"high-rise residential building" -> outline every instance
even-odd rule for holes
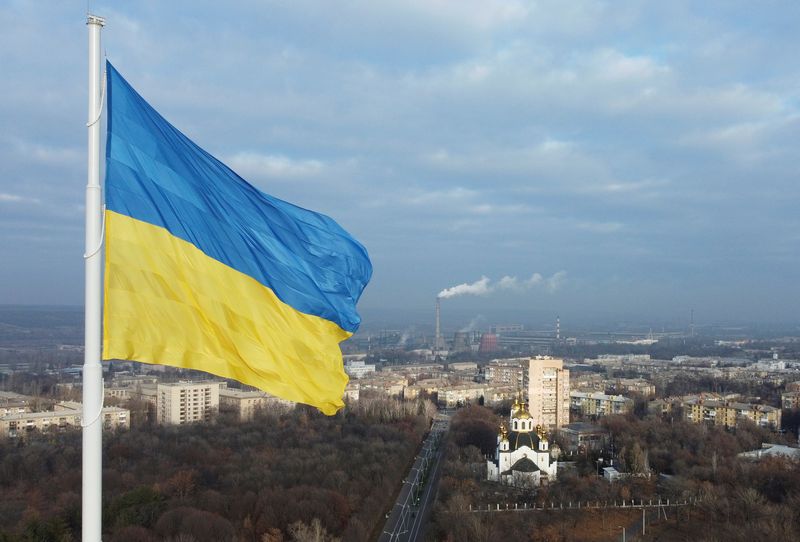
[[[157,422],[161,424],[184,424],[202,421],[209,421],[212,415],[219,410],[219,398],[220,382],[197,382],[183,381],[171,383],[159,383],[157,389]]]
[[[529,358],[513,358],[511,359],[500,359],[492,360],[485,368],[484,372],[486,382],[494,385],[511,386],[521,392],[527,389],[527,373],[529,362]]]
[[[546,356],[537,356],[529,360],[528,383],[528,397],[530,414],[536,426],[540,425],[546,429],[551,430],[560,428],[569,422],[570,393],[569,380],[569,370],[563,368],[563,360]]]

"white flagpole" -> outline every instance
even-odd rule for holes
[[[87,23],[89,34],[88,158],[88,180],[86,188],[85,243],[85,352],[83,371],[82,456],[82,542],[100,542],[102,529],[102,437],[103,421],[101,417],[103,394],[101,355],[102,265],[102,254],[100,248],[102,241],[102,196],[100,182],[100,149],[101,139],[99,118],[102,110],[101,51],[101,29],[104,24],[103,18],[88,14]]]

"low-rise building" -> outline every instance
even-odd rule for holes
[[[344,365],[345,372],[352,378],[359,379],[364,377],[368,374],[375,372],[376,368],[375,364],[368,364],[361,360],[349,360]]]
[[[351,402],[358,402],[360,395],[360,387],[359,383],[350,381],[345,388],[344,397],[345,400]]]
[[[786,384],[786,392],[800,392],[800,380],[796,381],[793,381]]]
[[[405,387],[403,394],[405,399],[416,399],[423,393],[432,397],[437,396],[440,389],[449,387],[451,384],[448,379],[436,378],[426,379],[417,381],[416,383]]]
[[[643,378],[618,378],[612,382],[611,388],[617,393],[621,394],[630,393],[634,393],[639,394],[645,397],[653,397],[656,393],[656,386]]]
[[[130,399],[131,395],[132,388],[128,387],[108,386],[110,387],[104,387],[104,396],[107,398],[114,398],[122,400]]]
[[[142,384],[134,387],[130,392],[130,399],[143,401],[153,405],[153,407],[157,407],[158,403],[158,391],[157,384]]]
[[[10,413],[0,417],[0,437],[24,437],[28,432],[39,431],[65,430],[69,428],[80,428],[82,413],[82,404],[75,402],[64,402],[56,404],[53,410],[34,412]],[[100,417],[105,429],[130,428],[130,415],[128,410],[116,407],[104,407],[101,412]]]
[[[762,405],[729,401],[707,400],[700,398],[690,398],[682,403],[686,420],[696,423],[707,423],[732,428],[736,427],[741,421],[747,419],[759,426],[774,429],[779,429],[781,425],[781,413],[780,409],[766,405]]]
[[[570,387],[571,391],[593,392],[594,391],[605,392],[610,381],[601,374],[593,373],[595,374],[584,374],[570,379]]]
[[[476,362],[453,362],[448,364],[449,371],[460,372],[469,372],[474,373],[478,371],[478,366]]]
[[[124,375],[114,374],[112,381],[112,385],[116,387],[121,387],[134,388],[140,385],[146,385],[155,386],[158,382],[158,377],[153,376],[135,375],[130,375],[128,374]]]
[[[790,391],[784,392],[781,396],[781,404],[783,409],[796,409],[800,408],[800,391]]]
[[[369,390],[373,390],[385,395],[392,396],[401,396],[408,383],[407,377],[390,373],[379,372],[377,373],[372,373],[359,380],[360,391]]]
[[[438,403],[443,406],[451,408],[468,404],[479,404],[482,400],[485,405],[494,405],[514,398],[517,391],[511,387],[493,386],[486,384],[480,384],[479,383],[444,387],[438,390]]]
[[[413,379],[417,379],[423,376],[428,377],[440,377],[444,372],[444,365],[440,363],[422,363],[418,364],[390,365],[381,368],[381,373],[393,373],[397,375],[401,375]]]
[[[570,408],[580,413],[585,416],[603,416],[615,414],[624,414],[630,412],[633,407],[633,400],[620,395],[608,395],[598,392],[586,392],[572,391],[570,394]]]
[[[622,475],[615,467],[611,466],[602,468],[603,474],[603,478],[608,482],[615,482],[621,479]]]
[[[471,385],[450,386],[439,389],[437,398],[439,404],[448,408],[452,408],[469,404],[477,404],[485,400],[484,396],[486,392],[486,385],[480,384]]]
[[[748,459],[759,460],[763,458],[776,457],[782,457],[796,460],[800,460],[800,448],[771,443],[763,443],[761,448],[754,450],[744,452],[737,454],[737,457]]]
[[[605,448],[608,441],[609,435],[607,430],[597,425],[584,422],[573,422],[562,427],[559,431],[563,437],[568,451],[574,453],[588,451],[596,451]]]
[[[0,417],[10,414],[19,414],[32,411],[31,406],[34,400],[30,397],[9,391],[0,391]]]
[[[260,411],[267,411],[286,412],[294,408],[295,404],[294,402],[278,398],[259,390],[246,390],[224,387],[219,387],[219,409],[234,413],[239,421],[247,421],[252,420],[256,413]]]

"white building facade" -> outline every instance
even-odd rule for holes
[[[157,397],[156,410],[158,423],[166,425],[179,425],[196,422],[205,422],[210,421],[212,417],[219,409],[219,398],[220,382],[194,382],[184,381],[172,383],[160,383],[157,387]]]
[[[497,447],[494,458],[487,461],[487,479],[516,487],[532,488],[556,479],[557,473],[557,461],[550,454],[557,455],[558,451],[550,449],[545,430],[542,426],[536,426],[524,403],[517,400],[512,408],[508,425],[504,422],[500,425],[500,431],[497,438]]]

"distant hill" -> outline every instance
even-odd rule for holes
[[[83,344],[83,308],[74,306],[36,306],[0,305],[0,348],[23,348],[50,347],[62,345],[76,345]]]

